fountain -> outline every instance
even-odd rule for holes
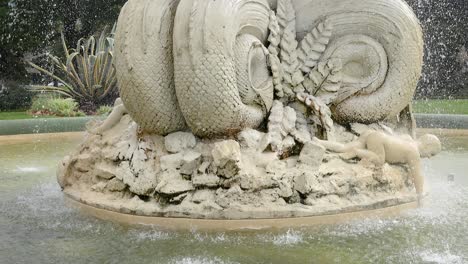
[[[424,197],[424,178],[421,172],[420,158],[436,155],[442,149],[439,140],[431,134],[415,139],[415,124],[411,109],[411,101],[421,72],[423,53],[422,33],[417,18],[403,0],[229,0],[215,1],[129,0],[121,11],[117,27],[115,60],[121,98],[117,100],[113,111],[105,121],[89,124],[85,140],[73,154],[65,157],[59,165],[56,177],[66,196],[85,205],[111,212],[156,218],[227,220],[286,219],[287,223],[305,223],[307,218],[356,212],[413,204]]]

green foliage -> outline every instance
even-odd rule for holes
[[[22,109],[27,109],[31,105],[32,95],[30,91],[25,87],[14,82],[9,81],[7,82],[0,82],[0,111],[4,111]]]
[[[51,115],[65,117],[70,117],[85,116],[85,114],[78,110],[78,103],[71,98],[64,98],[45,96],[37,96],[33,101],[31,108],[31,112],[35,114],[42,115]]]
[[[22,62],[25,54],[39,55],[46,52],[55,53],[54,51],[60,49],[60,31],[64,32],[65,37],[69,43],[76,43],[81,36],[91,35],[102,30],[105,25],[113,24],[117,19],[120,9],[127,0],[75,0],[71,1],[65,0],[0,0],[0,79],[21,80],[29,83],[29,77]]]
[[[103,105],[99,107],[96,113],[96,115],[108,115],[113,109],[113,107],[108,105]]]
[[[422,113],[443,114],[463,114],[468,115],[468,100],[458,99],[453,99],[451,100],[418,100],[413,102],[413,111],[417,113]]]
[[[115,26],[108,36],[105,29],[101,34],[97,42],[94,36],[88,38],[79,40],[75,49],[68,49],[64,36],[62,35],[62,45],[65,56],[64,63],[58,56],[48,55],[55,67],[56,73],[51,72],[33,63],[28,61],[29,65],[52,78],[64,86],[57,87],[37,85],[31,86],[32,91],[47,92],[55,92],[65,96],[76,100],[79,104],[80,108],[88,112],[92,112],[96,111],[97,107],[104,104],[110,100],[114,100],[117,95],[117,82],[115,69],[113,65],[114,34]]]

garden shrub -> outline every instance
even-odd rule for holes
[[[108,115],[113,109],[113,107],[108,105],[104,105],[99,107],[96,113],[98,115]]]
[[[15,82],[9,81],[4,82],[0,81],[0,111],[4,111],[19,110],[28,109],[31,105],[32,97],[32,93],[24,86],[16,84]]]
[[[69,117],[86,116],[83,112],[78,110],[78,103],[71,98],[64,98],[41,95],[41,96],[36,97],[33,101],[31,108],[31,113],[39,115],[51,115],[63,117]]]

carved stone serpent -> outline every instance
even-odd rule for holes
[[[344,123],[352,122],[373,123],[396,115],[404,109],[412,101],[417,83],[420,77],[423,57],[423,44],[422,31],[417,18],[407,4],[401,0],[292,0],[296,10],[298,33],[299,37],[303,36],[316,24],[325,18],[333,26],[333,37],[322,59],[339,57],[343,62],[343,91],[352,95],[332,108],[334,119]]]
[[[130,0],[123,9],[119,18],[116,36],[116,66],[122,100],[131,116],[143,129],[160,134],[166,134],[189,127],[194,134],[203,137],[210,137],[235,133],[247,127],[256,127],[265,119],[273,99],[273,88],[267,65],[266,52],[264,46],[267,37],[270,5],[275,6],[275,0],[219,0],[215,1],[193,0],[174,1],[168,0]],[[333,37],[322,59],[340,58],[343,62],[343,91],[353,95],[333,107],[334,118],[343,122],[377,122],[397,113],[410,103],[421,71],[423,49],[421,29],[416,18],[408,6],[402,0],[292,0],[296,10],[297,31],[300,37],[325,18],[334,26]]]

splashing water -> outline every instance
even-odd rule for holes
[[[187,232],[171,232],[152,226],[127,226],[99,220],[79,213],[65,204],[61,191],[55,181],[55,165],[67,152],[75,147],[76,141],[62,142],[61,146],[48,142],[35,143],[35,152],[28,151],[29,144],[3,146],[0,150],[0,199],[0,263],[59,263],[65,261],[75,263],[104,263],[108,262],[133,263],[338,263],[468,263],[468,252],[466,248],[468,241],[468,176],[463,164],[468,159],[468,138],[450,140],[446,145],[450,147],[438,156],[424,163],[424,172],[428,179],[430,195],[425,201],[425,206],[397,217],[381,219],[365,219],[334,226],[319,226],[301,229],[230,232],[203,232],[195,230]],[[447,174],[454,174],[454,182],[447,182]],[[42,168],[25,172],[17,168]]]

